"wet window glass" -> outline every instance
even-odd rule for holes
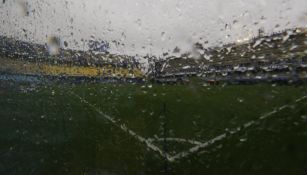
[[[307,0],[214,0],[87,0],[0,0],[0,174],[40,174],[129,175],[143,175],[172,174],[177,175],[202,174],[307,174]]]

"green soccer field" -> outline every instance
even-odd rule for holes
[[[39,86],[27,92],[18,90],[0,89],[0,174],[133,174],[267,174],[302,174],[307,172],[307,86],[273,86],[268,84],[248,85],[202,86],[195,84],[185,85],[127,84],[88,84],[84,85],[57,85]]]

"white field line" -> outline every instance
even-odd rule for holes
[[[227,133],[224,133],[206,142],[199,145],[195,146],[191,148],[187,151],[184,151],[173,156],[168,159],[171,162],[173,162],[182,158],[189,156],[194,153],[199,151],[199,150],[207,147],[213,144],[218,141],[225,139],[227,137]],[[257,121],[263,120],[271,116],[276,113],[292,106],[292,105],[297,103],[307,98],[307,95],[300,98],[296,99],[294,103],[285,105],[278,108],[274,110],[259,117]],[[230,133],[233,134],[237,133],[242,130],[240,129],[245,129],[256,124],[258,122],[254,121],[250,121],[250,122],[245,123],[242,128],[240,127]]]
[[[136,139],[140,142],[143,143],[145,143],[148,148],[155,152],[160,153],[158,154],[170,161],[170,155],[161,150],[161,149],[153,144],[152,145],[152,140],[148,139],[145,138],[137,134],[133,131],[126,127],[125,124],[118,124],[115,119],[99,110],[97,107],[91,104],[86,100],[78,95],[72,92],[73,95],[78,98],[85,104],[86,104],[110,122],[114,125],[118,127],[123,131]]]
[[[189,139],[177,138],[148,138],[148,140],[150,140],[152,142],[161,142],[165,141],[172,142],[184,143],[188,143],[194,145],[201,145],[202,143],[198,141]]]
[[[228,133],[233,134],[237,133],[243,129],[245,129],[256,124],[257,123],[256,121],[252,121],[245,123],[242,127],[238,127],[237,129],[220,135],[204,143],[202,143],[198,141],[188,139],[176,138],[149,138],[147,139],[137,134],[133,131],[129,129],[124,125],[126,124],[118,124],[116,120],[110,116],[106,114],[101,111],[95,106],[91,104],[83,98],[78,95],[74,93],[71,93],[75,96],[81,100],[81,102],[85,103],[86,104],[97,112],[103,117],[109,121],[113,124],[121,129],[121,130],[135,138],[142,143],[145,143],[148,148],[155,152],[159,153],[159,155],[165,158],[170,162],[173,162],[180,159],[188,156],[196,152],[213,144],[218,141],[222,140],[226,138]],[[167,140],[168,141],[172,141],[180,143],[188,143],[196,145],[188,150],[189,151],[184,151],[173,156],[171,156],[163,151],[158,147],[151,142],[157,141],[159,142]],[[297,103],[307,98],[307,95],[295,100],[296,101],[292,104],[290,104],[284,105],[270,112],[263,115],[258,118],[259,121],[267,118],[278,112],[290,107],[294,104]]]

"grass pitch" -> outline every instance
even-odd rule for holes
[[[40,86],[33,88],[23,85],[17,90],[5,88],[0,89],[0,170],[1,174],[206,174],[305,174],[307,169],[307,98],[301,98],[307,96],[307,86],[274,86],[266,84],[221,86],[179,85],[133,84],[86,84],[82,85],[56,85]],[[225,134],[221,139],[213,140],[222,134]],[[266,119],[259,119],[267,115]],[[251,126],[244,127],[247,123]]]

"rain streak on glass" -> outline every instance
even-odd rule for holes
[[[0,6],[0,174],[86,174],[106,174],[110,175],[133,174],[151,175],[162,174],[184,175],[189,174],[307,174],[307,161],[307,17],[307,0],[255,0],[247,1],[235,0],[229,1],[189,0],[119,0],[115,1],[109,0],[2,0]]]

